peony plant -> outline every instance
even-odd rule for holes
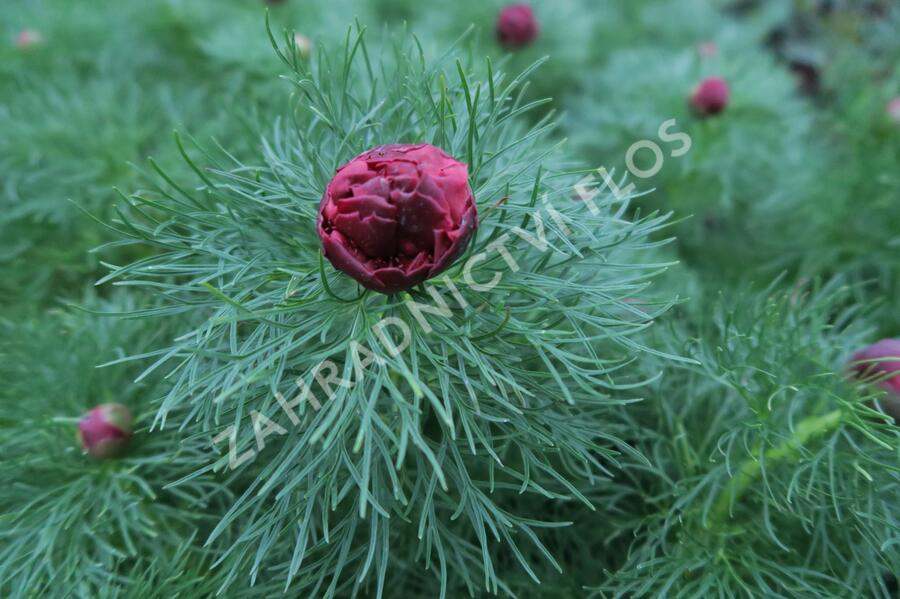
[[[126,197],[117,229],[127,244],[158,248],[150,257],[111,269],[106,281],[128,282],[160,296],[154,315],[182,316],[189,324],[149,369],[164,373],[170,386],[160,401],[154,425],[207,431],[210,469],[246,487],[206,540],[235,573],[273,567],[285,587],[316,596],[339,597],[363,586],[384,594],[387,576],[427,580],[441,597],[466,587],[496,593],[506,588],[510,568],[557,567],[544,530],[568,525],[542,508],[518,505],[523,496],[561,508],[574,500],[591,509],[585,490],[599,486],[629,445],[604,425],[643,381],[629,366],[645,347],[631,340],[671,305],[665,300],[634,306],[661,265],[641,258],[649,234],[665,224],[665,213],[625,219],[631,197],[597,190],[590,202],[573,202],[572,163],[549,138],[555,125],[549,116],[524,119],[546,101],[523,102],[522,88],[539,63],[514,77],[458,56],[432,62],[413,41],[378,51],[359,27],[337,52],[323,47],[312,62],[291,51],[290,34],[274,46],[290,70],[298,101],[291,118],[262,141],[263,161],[243,162],[233,155],[180,144],[198,181],[181,183],[166,175],[160,196],[139,193]],[[275,547],[292,547],[289,564]]]

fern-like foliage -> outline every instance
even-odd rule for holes
[[[852,302],[853,290],[836,281],[781,291],[774,284],[766,295],[730,294],[720,298],[710,318],[694,316],[689,304],[681,321],[698,323],[690,330],[681,327],[674,338],[691,339],[681,350],[698,358],[703,365],[673,369],[646,402],[629,411],[626,429],[645,432],[635,445],[650,458],[653,468],[632,468],[616,499],[618,518],[604,524],[610,544],[604,554],[623,557],[613,562],[595,597],[755,597],[892,596],[891,578],[898,575],[897,541],[900,530],[895,508],[900,492],[900,472],[897,465],[897,426],[876,408],[878,394],[851,386],[844,375],[848,356],[870,334],[864,313]]]
[[[209,152],[177,140],[197,180],[177,182],[162,170],[158,186],[126,197],[114,226],[124,243],[153,248],[153,255],[130,264],[114,265],[104,281],[145,288],[164,303],[128,313],[130,317],[187,316],[192,324],[171,344],[143,355],[169,384],[156,417],[157,428],[179,426],[208,438],[210,457],[196,475],[215,471],[241,489],[207,540],[220,553],[215,565],[229,573],[222,586],[277,580],[308,595],[330,597],[364,588],[383,597],[388,573],[425,594],[510,590],[497,570],[509,558],[535,580],[533,554],[557,564],[541,540],[542,529],[564,526],[567,522],[543,519],[543,504],[591,503],[584,490],[605,484],[631,446],[605,430],[604,421],[631,399],[628,390],[647,381],[630,366],[635,357],[653,352],[636,338],[670,303],[635,306],[654,274],[667,264],[641,261],[640,252],[663,243],[647,240],[667,219],[659,213],[628,219],[629,199],[602,192],[589,204],[573,198],[576,170],[550,141],[552,114],[525,127],[522,116],[546,103],[524,100],[526,81],[538,64],[513,78],[454,49],[432,61],[409,36],[385,39],[376,54],[360,27],[348,32],[344,48],[304,58],[288,37],[276,47],[296,88],[296,108],[264,142],[264,159],[243,163],[221,147]],[[324,188],[338,166],[365,149],[381,144],[431,142],[467,164],[480,215],[479,230],[466,255],[444,275],[409,292],[390,296],[365,291],[324,263],[315,229],[316,210]],[[298,380],[317,397],[297,402]],[[541,500],[514,509],[523,494]]]
[[[153,419],[154,379],[132,382],[139,372],[135,367],[95,369],[100,360],[117,361],[129,353],[160,342],[162,329],[156,326],[151,332],[141,322],[118,322],[102,315],[58,309],[41,319],[22,322],[0,320],[0,377],[4,382],[0,400],[4,415],[0,422],[0,474],[6,482],[0,490],[0,595],[15,598],[42,596],[117,597],[131,582],[130,570],[138,576],[183,558],[178,549],[189,546],[185,540],[212,526],[207,512],[225,509],[228,494],[221,482],[208,475],[196,478],[176,489],[165,486],[190,473],[207,457],[205,439],[180,437],[176,431],[150,435],[147,430]],[[75,436],[75,422],[94,405],[112,402],[126,404],[136,416],[136,430],[124,457],[106,461],[94,460],[82,452]],[[86,296],[81,303],[95,312],[134,310],[136,302],[119,292],[109,301]],[[205,558],[199,550],[192,550],[190,559],[193,564]]]

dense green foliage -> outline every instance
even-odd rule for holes
[[[900,210],[900,124],[885,108],[900,92],[900,7],[886,2],[781,2],[673,0],[533,0],[541,31],[533,45],[510,54],[494,40],[498,1],[331,0],[327,2],[231,0],[11,0],[0,5],[0,396],[0,597],[461,597],[893,597],[900,572],[898,426],[876,408],[882,391],[847,380],[851,352],[882,337],[900,336]],[[324,261],[314,227],[319,198],[336,168],[368,147],[395,142],[436,144],[467,164],[481,223],[468,251],[447,273],[400,295],[368,293]],[[79,449],[74,426],[86,409],[103,402],[124,402],[137,415],[135,437],[119,459],[93,460]],[[687,103],[695,84],[713,74],[730,82],[731,102],[723,114],[700,119]],[[628,174],[627,151],[641,139],[658,143],[663,159],[651,177]],[[334,393],[284,409],[301,382],[319,394],[323,362]],[[653,163],[646,144],[633,161],[646,171]],[[27,48],[16,39],[25,29],[40,34]],[[295,31],[313,42],[310,53],[293,40]],[[360,351],[380,356],[360,368]]]

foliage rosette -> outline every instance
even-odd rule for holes
[[[100,458],[117,445],[117,432],[111,440],[109,425],[122,432],[130,427],[123,406],[132,406],[137,423],[153,415],[151,400],[160,393],[157,376],[139,378],[141,367],[124,357],[125,349],[137,353],[157,345],[169,330],[166,326],[114,319],[98,314],[129,312],[138,308],[134,299],[119,291],[106,300],[88,294],[79,300],[83,310],[56,309],[39,319],[0,320],[0,377],[5,382],[0,391],[0,403],[10,408],[16,404],[16,418],[0,421],[0,476],[13,483],[0,488],[0,510],[4,513],[0,547],[0,589],[5,597],[62,596],[101,597],[114,588],[126,588],[142,596],[162,596],[138,592],[142,584],[152,578],[159,585],[207,562],[209,556],[192,544],[200,531],[216,524],[208,514],[225,508],[230,493],[210,474],[193,473],[208,455],[206,439],[182,437],[177,430],[132,435],[127,450],[113,460],[87,458],[74,439],[80,428],[88,434],[88,454]],[[182,579],[184,592],[213,595],[220,583],[204,584],[205,571]],[[84,424],[78,416],[90,401],[104,401]],[[194,475],[175,490],[166,486],[189,475]]]
[[[645,431],[634,447],[652,459],[651,467],[631,469],[630,490],[604,496],[618,518],[585,518],[603,544],[608,576],[588,597],[625,596],[650,599],[674,592],[686,596],[752,597],[767,594],[808,598],[856,595],[890,598],[899,555],[895,540],[900,529],[894,513],[900,486],[897,465],[897,426],[875,404],[885,396],[882,390],[857,393],[847,375],[847,356],[870,332],[865,316],[852,301],[853,290],[840,279],[785,289],[775,282],[762,293],[708,290],[712,297],[678,307],[680,322],[668,339],[700,363],[668,370],[669,376],[653,384],[646,401],[625,412],[631,430]],[[651,372],[660,366],[651,358],[640,363]]]
[[[182,425],[209,431],[211,468],[242,481],[245,488],[207,540],[215,548],[228,539],[221,562],[231,571],[228,580],[274,571],[286,586],[329,597],[360,587],[382,594],[387,574],[447,597],[451,589],[508,590],[504,577],[521,567],[534,580],[537,559],[557,563],[540,530],[567,525],[566,521],[542,521],[543,508],[517,507],[523,494],[539,504],[590,503],[582,490],[604,484],[630,446],[604,425],[607,415],[622,410],[645,379],[629,366],[646,348],[636,338],[670,303],[639,300],[652,279],[667,264],[641,260],[641,252],[660,244],[647,238],[666,223],[664,213],[626,219],[630,197],[599,192],[590,203],[572,201],[572,186],[580,175],[551,141],[552,113],[524,126],[523,116],[547,101],[524,101],[523,84],[540,63],[513,78],[450,53],[430,61],[415,41],[385,43],[377,56],[360,29],[349,33],[343,51],[306,60],[289,51],[289,37],[275,47],[292,74],[299,103],[262,143],[265,162],[248,163],[220,148],[213,152],[177,140],[197,179],[194,185],[165,176],[156,190],[128,196],[115,227],[128,243],[152,245],[159,252],[136,263],[114,267],[104,280],[148,287],[166,301],[152,316],[185,314],[193,325],[170,345],[148,355],[170,384],[157,415],[158,427],[182,413]],[[467,182],[478,208],[478,229],[426,280],[396,294],[377,293],[328,266],[315,225],[324,193],[338,168],[369,149],[397,143],[433,145],[468,167]]]
[[[626,47],[614,53],[588,77],[584,93],[569,97],[565,125],[579,151],[594,157],[595,165],[617,170],[630,169],[635,189],[654,189],[644,204],[648,207],[667,206],[683,219],[674,230],[681,257],[728,280],[765,270],[768,278],[784,267],[792,236],[771,234],[800,224],[793,212],[803,202],[814,202],[815,174],[824,162],[822,148],[806,143],[815,128],[813,112],[796,93],[796,84],[787,70],[779,67],[765,51],[749,45],[748,40],[722,38],[717,57],[700,57],[694,43],[664,40],[651,44]],[[609,89],[616,89],[617,102],[598,104],[595,99]],[[656,145],[659,152],[633,145],[645,141]],[[674,137],[678,132],[690,136],[689,146]]]

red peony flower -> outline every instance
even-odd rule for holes
[[[477,226],[477,212],[473,194],[469,185],[467,165],[454,159],[438,148],[428,144],[409,145],[397,144],[377,147],[365,152],[338,169],[326,188],[319,208],[318,229],[325,255],[336,268],[351,276],[367,288],[384,293],[403,291],[437,275],[449,267],[464,250]]]
[[[721,113],[726,107],[728,103],[730,90],[727,82],[723,79],[719,77],[711,77],[702,81],[693,92],[690,101],[694,109],[698,114],[703,116]]]
[[[880,398],[877,403],[878,407],[885,413],[893,418],[896,424],[900,425],[900,340],[894,339],[884,339],[857,352],[851,357],[850,366],[858,378],[865,381],[878,381],[879,385],[889,393]]]
[[[538,33],[538,24],[531,7],[527,4],[512,4],[503,8],[499,13],[496,26],[497,37],[501,44],[509,48],[519,48],[530,44],[536,37]]]
[[[857,352],[851,357],[851,366],[860,379],[878,379],[881,386],[891,392],[900,395],[900,340],[894,339],[884,339]]]
[[[78,433],[82,447],[92,456],[98,458],[103,458],[115,455],[124,447],[131,435],[132,429],[132,415],[129,409],[123,405],[115,403],[97,405],[81,418],[78,424]]]

